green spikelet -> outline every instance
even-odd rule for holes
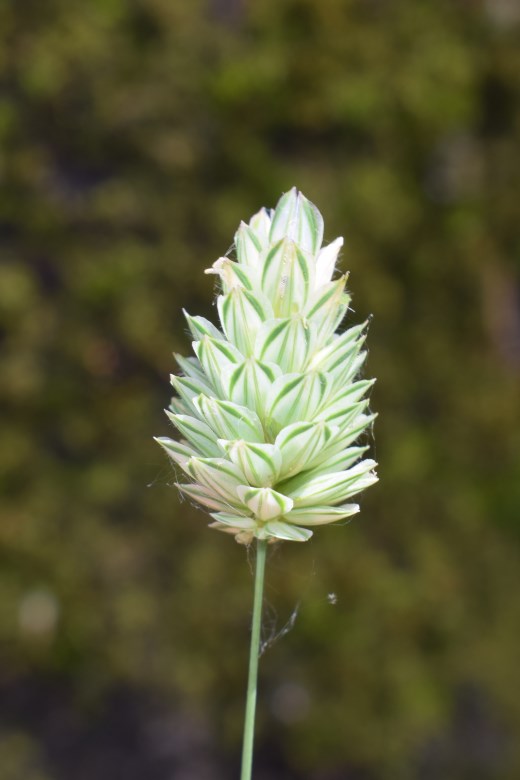
[[[366,393],[374,381],[357,378],[364,359],[365,324],[337,332],[351,300],[345,290],[346,276],[333,280],[335,266],[343,241],[340,237],[322,249],[323,219],[317,208],[294,188],[282,197],[274,211],[262,210],[240,226],[235,236],[236,260],[221,257],[207,272],[219,275],[221,291],[217,301],[221,330],[202,317],[185,316],[194,339],[193,348],[196,358],[178,358],[183,375],[171,379],[179,397],[174,399],[168,416],[181,435],[181,442],[164,437],[156,439],[175,463],[188,475],[190,481],[177,487],[211,512],[211,527],[233,534],[237,541],[248,544],[253,539],[307,541],[312,534],[310,527],[339,521],[360,511],[351,498],[377,481],[374,460],[363,458],[366,448],[354,444],[376,416],[368,413]]]

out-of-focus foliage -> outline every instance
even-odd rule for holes
[[[1,520],[0,525],[0,780],[221,779],[237,771],[252,583],[244,550],[205,528],[206,519],[168,488],[175,477],[151,437],[170,432],[164,416],[173,351],[189,350],[180,308],[211,317],[212,282],[201,271],[227,250],[238,222],[295,184],[320,206],[331,234],[347,236],[342,267],[350,269],[355,297],[351,323],[373,313],[369,375],[379,377],[372,404],[380,414],[374,448],[382,480],[350,527],[326,528],[304,548],[280,547],[269,562],[266,634],[282,627],[298,603],[296,626],[263,657],[259,726],[258,778],[398,780],[512,780],[520,774],[519,640],[520,488],[520,275],[519,271],[520,13],[515,0],[214,0],[210,3],[163,0],[4,0],[0,5],[0,290],[2,437],[0,447]]]

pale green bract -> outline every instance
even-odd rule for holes
[[[346,276],[332,280],[342,237],[322,248],[323,220],[319,210],[295,188],[281,197],[274,211],[263,209],[240,226],[235,236],[236,261],[223,256],[206,272],[219,275],[221,290],[217,303],[221,330],[204,318],[185,315],[192,335],[195,358],[176,358],[184,375],[171,377],[177,394],[167,414],[183,438],[179,441],[164,437],[156,439],[191,481],[177,485],[184,494],[208,509],[214,521],[210,527],[234,534],[237,541],[248,544],[254,539],[305,541],[313,535],[310,527],[341,521],[360,511],[351,498],[377,481],[374,460],[362,457],[368,448],[354,444],[376,417],[368,412],[367,392],[375,380],[359,380],[359,373],[364,360],[365,323],[337,332],[351,300],[345,291]]]

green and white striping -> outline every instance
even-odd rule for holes
[[[345,520],[359,511],[358,504],[345,502],[377,481],[375,461],[364,457],[367,447],[355,444],[376,417],[368,412],[367,394],[375,380],[358,379],[365,357],[366,322],[337,332],[351,301],[345,290],[347,275],[332,279],[343,241],[342,237],[323,247],[323,219],[317,208],[294,188],[282,197],[274,210],[261,209],[247,224],[242,221],[235,236],[236,259],[219,258],[207,272],[219,276],[221,292],[217,300],[220,329],[204,318],[184,313],[193,339],[194,358],[176,357],[183,376],[171,376],[177,394],[167,414],[182,437],[180,441],[161,436],[156,440],[191,481],[177,486],[183,493],[207,509],[213,520],[211,527],[234,535],[238,542],[248,544],[254,539],[305,541],[311,537],[313,527]]]

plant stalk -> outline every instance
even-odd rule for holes
[[[247,693],[243,739],[242,762],[240,780],[251,780],[252,774],[254,736],[257,690],[258,665],[260,648],[260,636],[264,582],[267,541],[258,539],[257,544],[257,550],[255,576],[253,609]]]

